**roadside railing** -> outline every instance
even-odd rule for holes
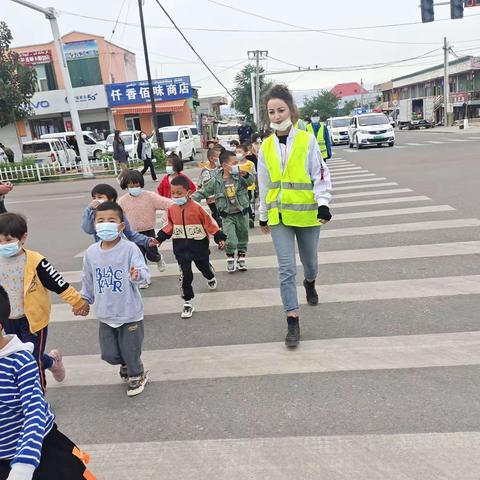
[[[83,175],[82,164],[72,163],[62,165],[58,165],[45,163],[28,163],[26,164],[6,164],[0,165],[0,181],[22,182],[38,182],[56,180],[66,177],[74,177]],[[119,171],[119,167],[118,162],[108,157],[89,161],[91,170],[94,175],[118,175]],[[137,168],[144,163],[130,159],[128,163],[129,168]]]

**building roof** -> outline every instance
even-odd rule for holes
[[[357,95],[363,93],[368,93],[368,91],[364,88],[357,82],[352,82],[348,83],[343,83],[335,85],[331,90],[337,97],[342,98],[346,96],[352,96]]]
[[[444,67],[444,66],[443,62],[442,64],[438,64],[432,67],[431,67],[411,73],[403,76],[392,79],[392,83],[394,81],[402,80],[419,75],[434,71]],[[449,66],[457,65],[457,64],[465,62],[475,57],[472,56],[464,56],[452,61],[449,61]]]

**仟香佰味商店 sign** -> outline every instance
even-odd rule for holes
[[[108,101],[110,107],[147,103],[151,101],[148,81],[136,81],[132,82],[118,83],[106,85],[106,89]],[[192,90],[189,75],[182,77],[175,77],[163,79],[152,80],[153,94],[155,101],[165,101],[183,99],[189,99],[192,95]]]

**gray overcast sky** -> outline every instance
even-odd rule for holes
[[[480,7],[467,9],[465,19],[377,29],[348,30],[337,33],[390,42],[411,42],[415,44],[383,43],[337,37],[316,32],[274,33],[268,30],[293,30],[290,27],[237,12],[206,0],[162,0],[163,5],[180,27],[262,30],[260,33],[226,33],[183,30],[187,37],[228,88],[233,88],[233,76],[247,61],[247,50],[259,49],[268,51],[271,56],[296,65],[326,67],[360,65],[398,60],[418,56],[435,49],[435,57],[413,60],[402,66],[352,72],[316,72],[288,74],[274,77],[296,90],[330,87],[339,82],[359,81],[362,76],[367,86],[376,83],[442,62],[443,37],[446,35],[459,55],[466,54],[480,55]],[[218,0],[222,3],[276,20],[290,23],[300,27],[319,29],[367,26],[420,21],[419,0],[305,0],[301,1],[271,0],[246,0],[240,1]],[[223,89],[209,74],[175,30],[148,28],[147,33],[153,76],[157,78],[190,74],[193,84],[201,86],[200,95],[223,94]],[[92,20],[61,12],[59,21],[62,34],[75,30],[96,34],[111,39],[113,27],[123,5],[119,20],[139,24],[137,0],[30,0],[42,6],[52,6],[61,11],[102,18],[109,21]],[[50,41],[51,33],[48,22],[41,15],[9,0],[1,0],[0,18],[8,23],[14,36],[13,47]],[[137,67],[140,80],[146,77],[142,51],[141,34],[138,27],[118,24],[111,41],[134,51],[137,55]],[[144,12],[147,25],[172,27],[170,23],[154,0],[145,0]],[[270,59],[262,63],[267,70],[282,70],[290,67]],[[448,18],[450,14],[449,6],[438,6],[435,11],[436,19]]]

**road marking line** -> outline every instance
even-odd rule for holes
[[[471,241],[467,242],[458,242],[387,247],[370,248],[345,250],[322,251],[319,260],[320,265],[363,262],[437,257],[480,254],[480,241]],[[265,255],[261,256],[248,258],[248,266],[249,270],[277,268],[278,264],[276,255]],[[160,273],[156,267],[150,266],[150,273],[152,277],[179,276],[178,263],[167,264],[166,270]],[[82,271],[63,272],[64,279],[70,283],[81,283]],[[225,260],[210,260],[217,272],[225,268]],[[300,257],[296,255],[296,265],[301,266]],[[322,232],[322,237],[329,232]]]
[[[427,141],[427,143],[434,144],[443,144],[446,142],[442,141]]]
[[[334,199],[345,198],[360,197],[374,195],[399,194],[397,193],[409,193],[413,191],[408,188],[400,188],[398,189],[391,189],[371,191],[359,192],[350,193],[342,194],[334,194]]]
[[[349,338],[302,341],[300,348],[292,355],[282,342],[263,343],[156,350],[147,350],[142,352],[142,359],[149,371],[149,381],[156,382],[276,375],[374,370],[405,369],[473,365],[480,365],[480,332],[465,332],[395,336]],[[63,356],[63,361],[69,373],[65,381],[61,383],[52,382],[49,388],[66,388],[75,386],[114,385],[118,384],[118,367],[109,365],[101,360],[99,354],[89,355]]]
[[[346,167],[329,167],[329,170],[332,172],[340,172],[347,171],[362,170],[363,168],[364,167],[354,166],[350,166]]]
[[[434,205],[432,206],[407,208],[397,209],[377,210],[353,213],[341,214],[335,214],[335,221],[378,217],[402,215],[408,215],[422,213],[429,213],[451,211],[455,211],[455,208],[448,205]]]
[[[480,140],[480,137],[467,137],[467,139],[472,140]]]
[[[407,146],[399,145],[394,145],[394,147],[392,148],[399,149],[408,148]]]
[[[332,191],[334,192],[334,198],[338,197],[335,192],[340,191],[355,189],[360,189],[368,187],[371,188],[382,187],[391,186],[395,186],[399,184],[395,182],[385,182],[383,183],[374,184],[366,185],[357,185],[338,187],[334,187]]]
[[[427,146],[426,144],[414,143],[410,143],[406,142],[406,145],[413,146]]]
[[[387,178],[383,177],[376,177],[376,178],[347,180],[344,181],[340,180],[341,181],[337,180],[334,182],[334,187],[337,185],[350,184],[359,183],[370,182],[387,180]]]
[[[409,197],[399,197],[379,199],[366,200],[347,202],[334,203],[330,206],[334,209],[352,207],[357,207],[371,205],[377,205],[390,204],[415,202],[426,201],[432,201],[428,196],[411,196]]]
[[[350,179],[362,177],[369,177],[376,176],[376,174],[372,173],[358,173],[360,174],[342,175],[336,175],[334,178],[342,180],[346,179]]]
[[[187,480],[196,479],[225,480],[274,479],[278,480],[307,479],[337,480],[341,479],[370,480],[401,479],[448,479],[477,480],[480,469],[480,432],[454,432],[449,433],[381,434],[334,436],[294,436],[290,437],[189,440],[99,444],[81,445],[82,449],[90,454],[91,460],[89,467],[98,477],[104,479],[157,478],[158,472],[162,472],[162,477],[171,480]],[[132,462],[132,458],[148,458],[148,462]]]
[[[464,139],[448,138],[442,138],[439,140],[445,140],[451,142],[467,142],[470,140]]]
[[[8,205],[13,204],[33,203],[51,201],[60,201],[72,199],[86,198],[89,195],[77,195],[75,196],[56,197],[52,198],[42,198],[27,200],[18,200],[8,201]]]

